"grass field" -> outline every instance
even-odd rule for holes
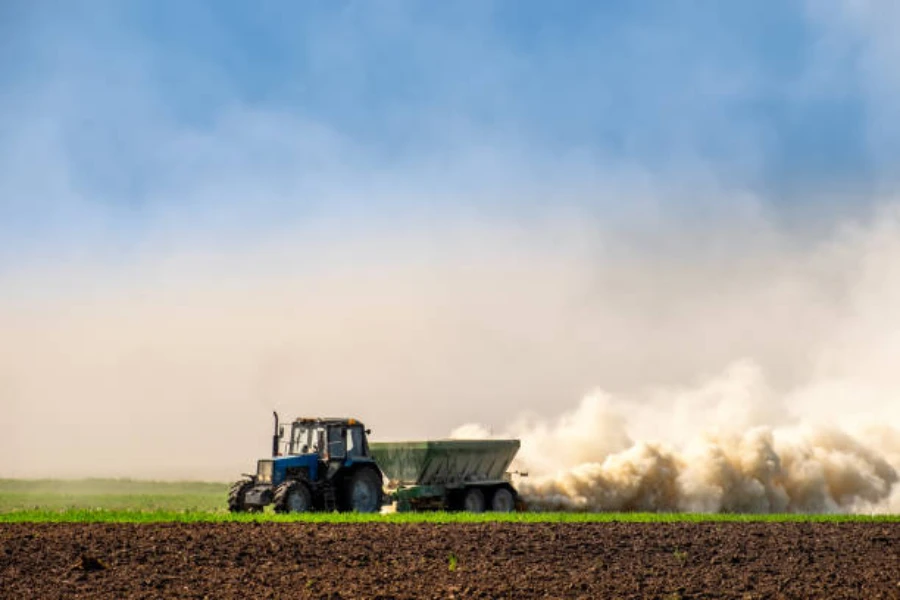
[[[479,514],[439,512],[371,515],[327,513],[291,515],[277,515],[270,511],[259,514],[231,514],[224,508],[228,485],[223,483],[185,482],[163,482],[97,479],[77,480],[18,480],[0,479],[0,522],[250,522],[260,521],[350,523],[369,522],[421,523],[540,522],[797,522],[900,522],[900,515],[710,514],[682,513],[543,513]]]
[[[0,518],[6,514],[25,510],[36,511],[87,510],[103,509],[109,511],[213,511],[223,508],[229,484],[221,483],[189,482],[161,482],[120,479],[48,480],[22,480],[0,479]]]

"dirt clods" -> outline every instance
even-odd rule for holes
[[[900,523],[826,523],[508,524],[343,524],[225,523],[215,524],[0,524],[0,597],[19,598],[285,598],[705,598],[900,598]]]

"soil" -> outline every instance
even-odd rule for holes
[[[795,523],[563,524],[344,524],[225,523],[214,524],[0,524],[0,596],[12,598],[175,598],[517,598],[540,597],[579,598],[900,598],[900,523],[799,524]]]

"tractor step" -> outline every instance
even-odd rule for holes
[[[335,492],[333,486],[327,483],[322,489],[323,499],[323,508],[325,512],[332,512],[336,511],[337,507]]]

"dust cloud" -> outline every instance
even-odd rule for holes
[[[674,511],[703,512],[896,512],[900,507],[897,429],[873,424],[870,428],[846,428],[813,424],[815,419],[779,419],[794,424],[778,426],[755,425],[745,420],[725,420],[705,430],[688,425],[674,436],[671,428],[684,426],[677,403],[692,401],[673,392],[673,405],[644,406],[642,410],[631,411],[632,403],[599,393],[586,397],[576,409],[560,418],[554,425],[532,425],[513,430],[523,440],[523,447],[517,468],[532,472],[519,486],[532,509],[557,510]],[[717,383],[752,385],[745,377],[758,377],[749,363],[729,367]],[[647,430],[652,423],[658,434],[634,439],[624,433],[631,427]],[[685,430],[692,432],[685,442],[673,442],[672,437],[685,437]],[[705,407],[704,411],[718,412],[722,405]],[[707,412],[697,412],[697,418],[703,420]]]
[[[531,473],[519,484],[532,509],[736,512],[899,512],[900,504],[900,404],[897,397],[900,381],[895,361],[900,347],[900,224],[896,207],[887,207],[866,227],[841,230],[807,256],[806,266],[793,271],[804,290],[814,270],[839,286],[820,289],[825,295],[803,297],[802,303],[780,305],[780,311],[797,319],[796,323],[770,321],[763,315],[773,308],[749,296],[746,301],[760,311],[755,327],[744,332],[789,344],[802,332],[810,311],[821,311],[818,335],[804,338],[808,344],[796,358],[806,365],[792,381],[773,385],[758,357],[736,358],[719,372],[695,377],[680,386],[650,386],[616,394],[597,389],[555,419],[527,415],[498,433],[472,423],[454,430],[453,437],[515,436],[522,439],[522,448],[514,467]],[[683,338],[683,352],[689,355],[707,344],[703,327]],[[728,328],[735,324],[719,317],[710,322]],[[724,280],[706,282],[720,289],[732,283]],[[756,283],[778,286],[777,269],[771,281]],[[654,380],[653,370],[647,370],[648,384]]]
[[[356,416],[373,429],[373,440],[443,437],[449,432],[522,436],[519,465],[532,473],[522,486],[536,506],[583,509],[900,511],[896,482],[900,461],[897,357],[900,349],[900,211],[885,201],[868,217],[836,218],[824,228],[777,223],[757,207],[702,220],[643,219],[624,225],[573,212],[519,219],[450,217],[441,222],[367,223],[321,222],[227,245],[148,241],[140,254],[121,257],[83,255],[64,265],[29,262],[0,274],[0,420],[8,425],[0,441],[0,477],[110,476],[233,480],[268,450],[272,408],[288,418],[304,415]]]

